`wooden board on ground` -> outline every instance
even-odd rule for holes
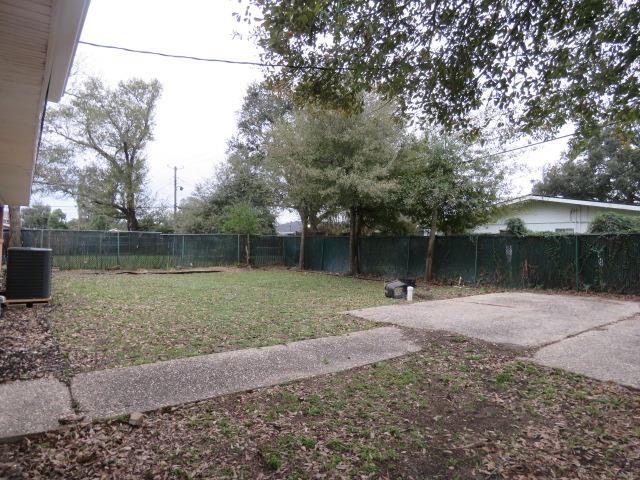
[[[20,299],[13,299],[5,298],[4,305],[25,304],[29,307],[36,303],[49,303],[51,300],[51,296],[46,298],[42,298]]]

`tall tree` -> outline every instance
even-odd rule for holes
[[[436,232],[441,231],[449,233],[460,233],[487,220],[494,210],[494,206],[504,189],[505,172],[499,157],[476,151],[469,145],[457,138],[435,133],[427,134],[408,143],[402,153],[397,173],[400,179],[400,195],[406,215],[412,218],[430,232],[425,265],[425,280],[432,281]]]
[[[214,178],[201,183],[193,195],[183,201],[177,220],[178,228],[184,231],[197,232],[206,232],[221,231],[224,218],[225,208],[242,203],[249,204],[255,211],[258,217],[258,232],[263,233],[274,233],[275,212],[280,203],[276,189],[264,167],[265,147],[270,130],[281,119],[292,111],[293,105],[286,94],[277,90],[268,89],[265,85],[256,83],[249,86],[245,95],[238,117],[236,133],[229,141],[226,162],[216,170]]]
[[[22,225],[21,214],[21,210],[20,206],[11,205],[8,207],[9,211],[9,231],[8,248],[18,247],[22,247],[21,232]]]
[[[285,184],[285,191],[291,206],[301,212],[301,219],[304,227],[310,211],[335,210],[348,212],[350,231],[350,272],[355,275],[359,269],[357,247],[362,225],[361,221],[363,213],[370,206],[379,203],[397,186],[389,174],[403,138],[403,124],[395,114],[395,106],[369,97],[364,104],[364,109],[358,113],[347,113],[310,107],[294,116],[290,127],[275,132],[273,158],[280,166],[280,178]]]
[[[580,154],[568,153],[562,161],[552,166],[545,173],[543,179],[534,186],[533,191],[537,194],[585,200],[616,202],[634,205],[640,204],[640,131],[630,138],[622,138],[610,129],[605,129],[602,133],[594,136],[585,143]]]
[[[57,208],[57,209],[52,210],[48,218],[47,223],[47,228],[52,229],[67,229],[68,227],[66,223],[66,215],[61,209]]]
[[[323,190],[327,187],[323,177],[323,159],[312,147],[312,138],[317,132],[315,131],[318,113],[310,110],[297,111],[289,120],[282,119],[272,130],[271,137],[266,149],[265,167],[269,175],[273,178],[282,199],[281,207],[294,209],[298,212],[301,222],[301,233],[298,266],[301,270],[305,268],[305,257],[306,241],[309,224],[326,212],[331,212],[331,201]]]
[[[221,231],[226,207],[242,203],[250,205],[256,212],[258,216],[258,233],[267,234],[275,232],[274,226],[275,220],[275,208],[278,203],[272,183],[262,168],[256,169],[242,157],[234,155],[229,158],[227,162],[219,167],[214,178],[199,185],[194,193],[182,203],[176,220],[178,228],[182,231],[197,233],[217,232]]]
[[[487,1],[427,0],[385,1],[355,0],[338,1],[248,0],[263,13],[256,34],[267,62],[290,64],[295,68],[271,70],[270,80],[293,84],[299,98],[328,102],[333,105],[348,106],[356,103],[362,91],[377,91],[389,98],[397,97],[422,119],[450,128],[474,130],[470,113],[489,101],[508,114],[509,122],[525,132],[548,131],[573,121],[586,136],[595,125],[621,121],[620,128],[627,122],[640,119],[640,79],[638,68],[640,45],[640,4],[634,1],[614,0],[503,0]],[[256,13],[248,7],[245,21],[251,22]]]
[[[243,104],[238,114],[236,133],[228,143],[229,153],[236,156],[236,160],[240,158],[256,167],[260,167],[266,153],[265,149],[267,140],[271,130],[278,122],[293,112],[294,106],[287,91],[270,88],[263,83],[254,83],[249,86],[243,100]]]
[[[103,215],[109,218],[126,220],[127,230],[139,230],[139,216],[150,207],[151,200],[146,188],[147,168],[144,150],[153,137],[154,115],[162,87],[156,79],[148,82],[138,79],[133,79],[121,82],[114,88],[107,87],[98,78],[90,78],[68,97],[68,101],[50,109],[46,114],[44,142],[36,172],[37,176],[36,184],[51,192],[58,192],[75,197],[80,208],[97,215]]]
[[[21,212],[22,216],[22,224],[24,228],[31,229],[47,229],[49,218],[51,214],[51,207],[40,203],[35,203],[30,207],[23,208]]]

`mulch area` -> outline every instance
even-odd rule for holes
[[[443,333],[408,332],[425,343],[420,353],[345,372],[148,413],[142,426],[130,426],[126,419],[76,426],[11,445],[0,445],[0,478],[122,478],[268,478],[547,479],[551,478],[592,479],[634,479],[640,471],[640,398],[638,391],[517,360],[528,351],[507,348]]]
[[[58,342],[54,336],[48,316],[51,307],[47,305],[37,305],[32,308],[12,307],[6,310],[0,320],[0,383],[15,380],[33,379],[51,375],[62,380],[66,379],[67,363],[60,350]]]

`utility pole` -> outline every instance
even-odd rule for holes
[[[176,217],[177,213],[177,166],[173,166],[174,172],[174,205],[173,203],[174,218]]]
[[[176,166],[171,167],[170,165],[166,165],[173,169],[173,177],[174,175],[173,184],[173,209],[174,219],[176,218],[177,214],[178,203],[177,202],[177,196],[178,188],[181,192],[183,189],[183,187],[178,185],[177,181],[178,179],[177,175],[178,167]],[[181,167],[181,169],[183,168],[185,167]]]

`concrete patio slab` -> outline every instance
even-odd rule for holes
[[[598,329],[592,330],[547,346],[539,350],[533,357],[533,361],[544,366],[559,368],[591,377],[599,380],[616,382],[631,387],[640,389],[640,317],[636,317]]]
[[[71,407],[71,399],[68,387],[64,384],[54,379],[44,379],[8,382],[0,384],[0,439],[5,441],[17,437],[51,430],[59,427],[58,418],[73,414]]]
[[[385,327],[339,336],[322,338],[269,347],[248,349],[174,360],[139,366],[106,370],[77,375],[72,381],[71,387],[74,399],[78,402],[81,412],[95,418],[111,417],[136,411],[146,411],[214,397],[220,395],[259,388],[348,369],[396,357],[420,350],[419,346],[407,338],[401,329],[393,327]]]
[[[444,330],[496,343],[512,344],[527,347],[542,346],[584,331],[629,317],[640,312],[640,303],[636,302],[611,300],[606,298],[515,292],[499,293],[433,301],[377,307],[351,311],[347,314],[378,322],[384,322],[419,329]]]

